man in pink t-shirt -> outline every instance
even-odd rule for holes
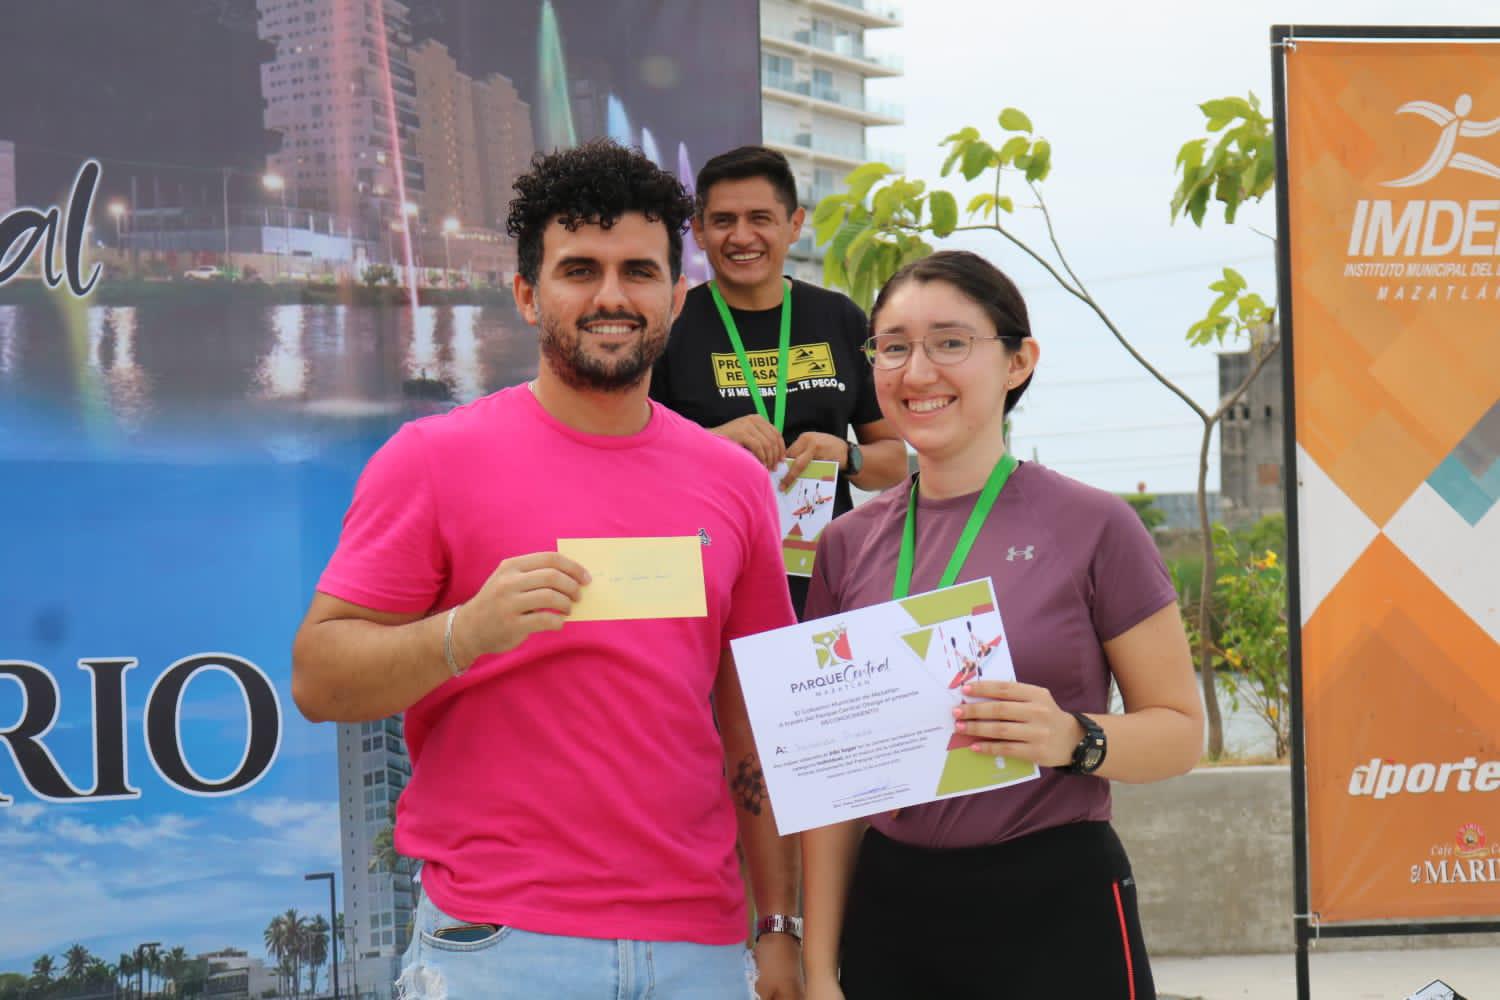
[[[771,485],[753,457],[648,400],[648,377],[682,302],[681,231],[693,208],[677,181],[634,151],[600,141],[539,159],[517,184],[508,227],[518,241],[517,305],[541,335],[537,380],[405,426],[374,456],[360,478],[341,537],[294,645],[293,694],[310,720],[368,721],[403,712],[414,772],[397,808],[396,848],[421,863],[421,899],[397,992],[404,997],[673,998],[801,998],[795,841],[777,837],[728,645],[730,639],[793,623]],[[589,568],[558,553],[559,538],[694,538],[702,555],[706,616],[609,621],[570,621],[569,612],[591,584]],[[750,960],[735,835],[739,835],[765,932]]]

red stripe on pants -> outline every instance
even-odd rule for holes
[[[1121,898],[1119,882],[1117,881],[1112,884],[1117,914],[1119,919],[1129,990],[1129,1000],[1136,1000],[1136,995],[1131,948],[1126,919]]]

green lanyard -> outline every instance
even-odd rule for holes
[[[756,410],[763,419],[769,420],[757,381],[752,371],[732,313],[722,297],[715,280],[708,283],[712,297],[736,354]],[[775,402],[775,418],[772,422],[777,432],[782,434],[785,418],[786,390],[788,369],[791,320],[791,288],[789,282],[785,282],[780,321],[779,356]]]
[[[967,521],[938,586],[942,588],[950,586],[954,583],[981,529],[1002,489],[1019,463],[1008,451],[995,465]],[[918,487],[914,476],[905,522],[893,591],[893,601],[909,596],[915,555],[916,515]]]

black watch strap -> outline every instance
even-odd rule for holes
[[[846,476],[856,476],[862,471],[863,463],[863,455],[858,443],[847,439],[847,459],[841,470]]]
[[[1107,741],[1104,731],[1094,720],[1080,712],[1072,713],[1085,733],[1074,749],[1071,763],[1062,770],[1072,774],[1086,775],[1093,774],[1103,764],[1107,753]]]

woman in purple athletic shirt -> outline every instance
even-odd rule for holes
[[[1032,463],[1017,463],[1006,455],[1004,419],[1028,386],[1039,356],[1023,300],[1010,279],[974,253],[944,251],[909,265],[892,278],[874,303],[870,352],[881,411],[918,453],[919,475],[832,523],[821,538],[806,609],[809,619],[891,600],[909,508],[916,504],[909,594],[934,589],[953,558],[962,559],[957,581],[992,578],[1018,680],[971,680],[963,689],[975,699],[955,711],[955,731],[974,740],[970,752],[1034,761],[1043,769],[1039,780],[885,814],[804,833],[807,1000],[876,1000],[968,995],[1143,1000],[1154,995],[1128,860],[1110,825],[1109,781],[1156,781],[1188,771],[1202,751],[1203,713],[1170,577],[1148,533],[1125,502]],[[1111,679],[1123,694],[1124,714],[1107,714]],[[972,517],[982,525],[965,555],[959,538]],[[1002,482],[987,514],[982,502]]]

